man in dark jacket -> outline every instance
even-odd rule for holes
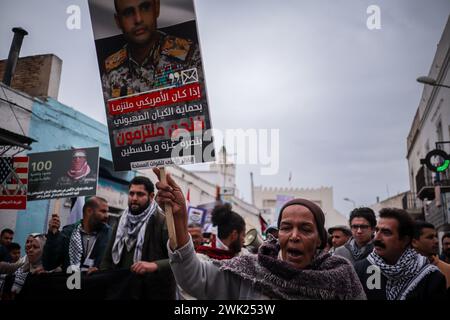
[[[364,259],[372,252],[373,248],[372,240],[375,226],[376,226],[376,217],[374,212],[371,208],[365,207],[359,207],[361,208],[356,208],[351,212],[349,220],[352,236],[344,245],[336,248],[335,249],[333,254],[336,255],[341,256],[347,259],[353,264]]]
[[[8,228],[6,228],[1,231],[0,236],[0,262],[2,261],[7,262],[11,262],[11,257],[9,253],[8,246],[12,243],[14,235],[14,231]]]
[[[78,267],[83,271],[93,272],[99,269],[104,254],[111,234],[110,227],[106,224],[108,216],[108,205],[105,199],[98,197],[91,197],[85,203],[83,207],[83,219],[73,224],[64,227],[62,231],[59,231],[60,221],[58,215],[53,215],[49,223],[49,228],[43,254],[43,265],[46,270],[51,270],[61,266],[64,271],[70,266],[74,266]]]
[[[144,291],[141,297],[150,297],[145,292],[159,290],[161,294],[160,299],[175,299],[175,281],[169,264],[167,248],[168,233],[164,214],[154,200],[154,187],[151,181],[146,177],[138,176],[131,181],[129,186],[128,207],[122,215],[117,225],[114,229],[101,266],[101,270],[109,270],[128,269],[137,274],[143,276],[144,281],[140,281],[130,285],[132,292]]]
[[[436,266],[432,265],[428,260],[411,248],[411,241],[414,231],[414,222],[404,210],[391,208],[385,208],[380,211],[379,220],[375,229],[374,250],[367,258],[355,264],[355,269],[360,279],[367,296],[368,300],[411,300],[434,299],[446,299],[446,285],[445,278]]]

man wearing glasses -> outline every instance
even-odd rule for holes
[[[376,217],[374,211],[367,207],[355,208],[351,213],[349,221],[352,234],[352,236],[346,244],[336,249],[334,254],[348,259],[353,265],[358,261],[365,259],[373,250],[374,246],[372,242],[374,231],[376,224]]]

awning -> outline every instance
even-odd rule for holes
[[[37,140],[31,138],[24,135],[18,134],[2,128],[0,128],[0,145],[5,146],[10,148],[5,148],[5,150],[0,151],[0,155],[4,153],[12,147],[19,147],[23,149],[30,150],[32,149],[30,145],[34,142],[37,142]]]

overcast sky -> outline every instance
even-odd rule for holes
[[[353,205],[343,200],[344,196],[353,199],[357,205],[369,205],[375,202],[377,196],[383,199],[409,189],[406,155],[406,138],[421,95],[422,86],[415,81],[418,76],[428,74],[436,49],[450,11],[450,0],[389,0],[383,1],[335,0],[195,0],[213,127],[221,129],[275,128],[280,130],[280,170],[276,176],[260,176],[258,166],[239,166],[237,179],[238,187],[246,199],[250,198],[249,171],[255,171],[255,185],[305,187],[333,186],[335,207],[346,215]],[[11,27],[21,26],[31,33],[24,40],[21,56],[36,54],[53,53],[64,60],[59,97],[60,101],[104,123],[105,117],[95,50],[87,3],[80,0],[0,0],[0,59],[7,57],[12,36]],[[66,7],[74,4],[81,7],[81,30],[66,29]],[[381,30],[370,30],[366,27],[367,9],[371,5],[378,5],[381,10]],[[287,181],[292,170],[292,182]]]

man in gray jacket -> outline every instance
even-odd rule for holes
[[[342,256],[350,261],[353,265],[358,261],[365,259],[373,250],[374,247],[372,241],[376,223],[376,217],[374,211],[367,207],[355,208],[351,213],[349,220],[352,236],[348,242],[334,251],[334,255]]]

